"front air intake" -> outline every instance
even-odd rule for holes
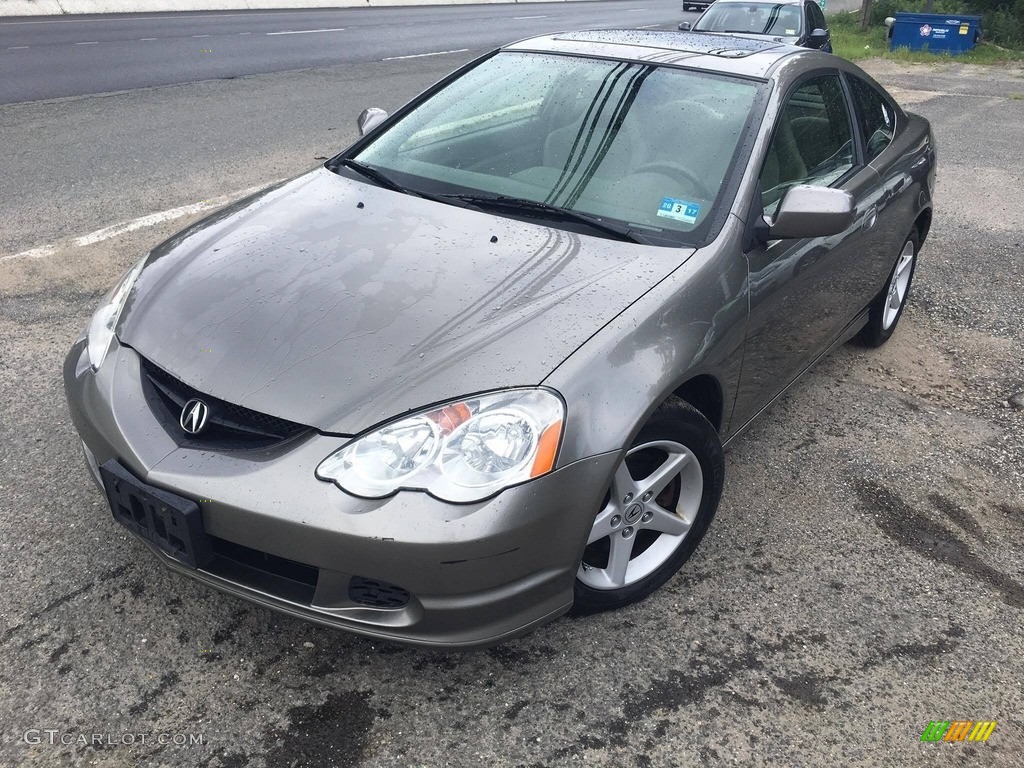
[[[410,593],[404,589],[392,584],[359,576],[353,576],[349,582],[348,595],[350,600],[357,604],[381,608],[397,609],[406,606],[410,599]]]

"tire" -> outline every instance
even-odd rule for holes
[[[717,431],[700,412],[678,397],[671,397],[656,409],[639,433],[617,469],[601,510],[597,515],[577,573],[573,614],[584,615],[614,609],[642,600],[667,582],[692,555],[710,524],[719,503],[724,480],[724,457]],[[649,482],[658,475],[664,482]]]
[[[883,289],[870,305],[868,322],[859,334],[858,339],[863,345],[870,347],[879,347],[891,337],[907,305],[917,261],[917,257],[920,246],[920,237],[915,228],[907,238],[904,243]],[[892,304],[898,300],[898,307]]]

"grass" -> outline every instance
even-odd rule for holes
[[[883,26],[874,26],[866,30],[860,29],[858,18],[859,13],[841,14],[831,16],[829,23],[834,53],[850,60],[878,57],[905,62],[950,62],[980,64],[998,64],[1024,61],[1024,51],[1007,49],[988,43],[982,43],[970,52],[954,56],[944,52],[930,53],[926,50],[914,51],[904,48],[890,51],[888,46],[887,29]]]

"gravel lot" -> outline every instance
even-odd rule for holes
[[[584,619],[562,619],[518,641],[483,652],[449,655],[382,645],[287,619],[171,576],[116,526],[86,475],[64,401],[59,372],[63,354],[107,286],[146,249],[187,222],[183,218],[79,248],[65,238],[48,257],[0,260],[0,527],[0,636],[6,662],[0,670],[1,764],[129,766],[421,766],[954,765],[1018,766],[1024,749],[1024,409],[1024,347],[1022,245],[1024,241],[1024,70],[907,66],[879,62],[867,66],[904,104],[932,120],[940,149],[936,218],[918,268],[911,304],[893,340],[880,350],[843,347],[794,388],[729,451],[726,490],[715,524],[693,560],[657,596],[623,611]],[[352,96],[303,114],[290,107],[337,72],[323,70],[0,109],[0,139],[37,156],[53,190],[31,210],[15,199],[0,202],[21,234],[3,254],[55,241],[126,218],[295,173],[351,135],[308,126],[346,124],[368,99],[357,77],[336,85]],[[109,139],[132,114],[171,119],[185,109],[193,126],[166,141],[192,142],[198,157],[237,150],[242,162],[214,170],[196,168],[179,146],[167,162],[125,142],[102,190],[86,166],[95,149],[83,140],[73,175],[57,174],[30,134],[68,141],[76,124]],[[998,720],[988,744],[922,744],[918,738],[930,720]],[[388,102],[400,102],[456,61],[377,67]],[[223,119],[233,103],[260,95],[267,123],[234,127]],[[158,733],[202,735],[202,745],[157,744]],[[94,734],[135,744],[83,745]],[[288,136],[269,129],[286,118],[297,124]],[[50,744],[45,730],[58,730],[71,744]],[[28,187],[20,164],[8,183]],[[114,213],[97,219],[108,191]],[[203,124],[224,130],[201,141]]]

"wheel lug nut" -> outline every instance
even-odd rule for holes
[[[621,516],[616,515],[612,517],[610,522],[612,527],[614,528],[618,527],[621,522]]]
[[[650,500],[653,495],[652,492],[647,492],[643,494],[642,499],[645,502]]]
[[[642,516],[641,522],[646,523],[650,522],[650,521],[653,517],[653,513],[649,511]]]
[[[628,538],[632,536],[634,532],[633,526],[628,526],[622,530],[622,535],[624,538]]]
[[[624,498],[624,503],[629,503],[633,498],[633,494],[628,492]]]

